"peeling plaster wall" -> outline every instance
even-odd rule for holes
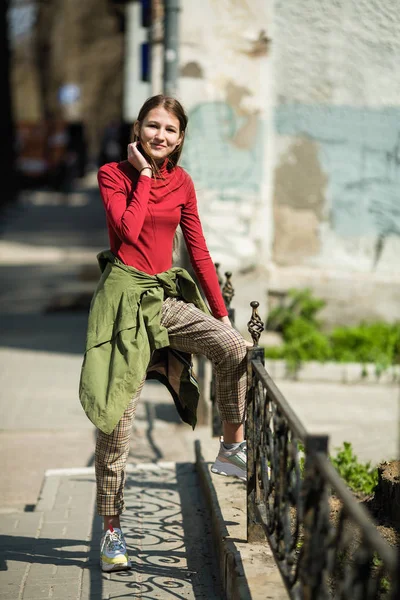
[[[179,95],[189,112],[189,124],[182,162],[194,179],[206,238],[214,260],[221,263],[222,270],[232,270],[239,329],[246,329],[248,299],[260,300],[262,317],[266,316],[268,290],[308,286],[330,301],[326,313],[328,322],[357,322],[361,318],[400,318],[398,299],[400,280],[400,206],[399,198],[400,132],[400,79],[395,77],[400,59],[400,17],[395,0],[305,0],[299,3],[276,0],[205,0],[201,3],[185,0],[180,15],[180,68]],[[358,302],[349,302],[352,291]]]
[[[283,206],[287,206],[287,196],[291,197],[292,211],[305,210],[303,194],[292,190],[302,188],[312,205],[315,194],[319,199],[313,211],[318,220],[318,246],[310,240],[310,250],[303,264],[349,269],[360,271],[392,272],[400,275],[400,264],[398,257],[400,250],[400,107],[380,108],[329,107],[296,105],[281,105],[276,114],[276,122],[282,148],[289,143],[291,148],[297,148],[297,157],[292,153],[294,164],[288,164],[286,150],[280,154],[275,176],[275,208],[278,215]],[[290,258],[282,251],[276,234],[275,240],[276,260],[282,264],[288,264]],[[310,144],[315,150],[311,160],[308,154]],[[296,165],[303,173],[303,178],[296,172]],[[280,230],[278,218],[276,233]]]
[[[398,68],[400,49],[400,18],[397,0],[304,0],[300,2],[288,2],[284,0],[275,0],[274,41],[276,71],[275,75],[278,97],[281,103],[316,104],[360,107],[398,106],[400,94],[400,79],[394,76]]]
[[[274,203],[275,224],[274,259],[279,264],[301,264],[309,266],[340,268],[362,271],[394,272],[400,276],[400,263],[397,258],[400,251],[400,79],[393,76],[400,61],[400,15],[396,1],[344,0],[333,2],[326,0],[306,0],[300,4],[276,0],[275,5],[274,42],[275,52],[274,57],[277,104],[275,112],[276,150]],[[280,239],[282,232],[290,230],[290,223],[295,224],[301,213],[307,230],[309,243],[304,245],[305,230],[301,234],[293,227],[291,242]],[[299,256],[295,253],[296,237],[300,237]],[[305,218],[308,210],[310,219]]]
[[[362,318],[400,319],[399,297],[400,293],[400,120],[400,78],[396,76],[400,59],[400,17],[397,0],[305,0],[300,3],[275,0],[273,29],[275,106],[274,114],[275,150],[273,208],[274,213],[273,258],[269,266],[269,286],[282,289],[307,285],[330,301],[327,317],[330,322],[356,323]]]
[[[319,167],[318,147],[314,141],[306,138],[299,138],[288,146],[287,150],[281,154],[280,161],[275,174],[275,188],[274,221],[275,225],[274,248],[274,257],[281,257],[281,262],[285,264],[296,264],[299,260],[314,256],[320,252],[321,246],[318,230],[320,221],[324,218],[324,193],[327,181],[326,175]]]
[[[269,131],[272,127],[271,109],[272,103],[268,31],[271,21],[266,0],[231,0],[223,2],[216,0],[187,0],[182,4],[181,27],[179,95],[188,110],[189,124],[181,163],[189,172],[194,180],[206,239],[214,261],[221,263],[222,270],[252,269],[268,261],[271,244],[270,169],[267,164],[271,159]]]

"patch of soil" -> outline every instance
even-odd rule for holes
[[[378,468],[378,483],[372,495],[367,496],[359,494],[354,494],[355,497],[367,510],[376,524],[378,531],[389,546],[398,551],[400,550],[400,460],[382,463]],[[340,500],[334,496],[330,498],[331,512],[331,518],[333,523],[337,523],[339,517],[341,512],[342,504]],[[354,547],[358,546],[360,542],[360,532],[352,527],[351,532],[354,537],[353,540]],[[390,588],[381,589],[378,597],[383,600],[387,598]]]
[[[400,547],[400,460],[385,462],[378,466],[378,482],[373,494],[367,495],[357,493],[353,493],[355,499],[361,503],[367,510],[377,525],[377,528],[388,544],[394,547]],[[340,500],[334,496],[330,496],[331,516],[332,521],[336,522],[340,514],[342,504]]]
[[[400,460],[389,462],[385,462],[380,465],[380,469],[383,477],[389,480],[394,483],[396,482],[400,482]]]
[[[378,468],[378,483],[373,494],[367,496],[362,494],[354,493],[354,497],[365,507],[375,522],[378,530],[389,545],[396,548],[400,548],[400,460],[396,461],[382,463]],[[339,517],[342,504],[340,500],[333,495],[330,499],[332,521],[336,522]]]
[[[365,507],[375,523],[379,532],[388,545],[395,549],[400,551],[400,460],[382,463],[378,468],[378,483],[373,494],[368,495],[353,492],[353,495],[358,502]],[[346,552],[346,560],[351,560],[353,551],[360,545],[361,541],[360,529],[350,520],[346,520],[345,529],[347,536],[351,541]],[[333,526],[337,527],[342,511],[342,501],[332,494],[329,499],[330,509],[330,519]],[[384,587],[379,592],[376,600],[387,600],[391,588]],[[334,596],[335,581],[331,578],[332,593]],[[301,544],[303,536],[301,531],[299,538]],[[376,564],[374,570],[378,571],[380,565]],[[295,518],[295,512],[291,517]]]

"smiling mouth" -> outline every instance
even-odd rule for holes
[[[165,148],[165,146],[161,144],[151,144],[152,147],[157,149],[158,148]]]

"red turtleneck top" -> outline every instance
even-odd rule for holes
[[[128,161],[106,163],[98,170],[98,185],[105,209],[111,250],[123,263],[151,275],[163,272],[171,268],[172,264],[173,238],[178,225],[181,227],[192,265],[209,304],[212,314],[217,318],[228,315],[222,296],[215,269],[207,247],[198,213],[196,196],[192,180],[188,173],[180,167],[176,167],[169,173],[165,163],[156,179],[141,175]]]

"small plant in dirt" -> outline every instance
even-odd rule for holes
[[[391,583],[388,577],[387,576],[383,576],[380,580],[380,587],[379,592],[383,593],[392,591],[391,590]],[[383,562],[381,558],[380,559],[376,552],[373,558],[373,566],[376,570],[380,569],[383,565]]]
[[[333,465],[352,491],[367,495],[370,495],[374,490],[378,482],[378,467],[372,467],[370,461],[364,463],[359,461],[353,450],[351,442],[344,442],[342,447],[336,448],[337,452],[336,456],[330,458]]]
[[[378,482],[378,467],[372,467],[370,461],[364,463],[358,460],[358,458],[354,453],[352,443],[344,441],[342,446],[335,448],[336,452],[335,456],[329,455],[329,459],[341,477],[352,491],[364,495],[368,495],[372,494]],[[299,454],[299,464],[301,476],[303,477],[305,465],[305,449],[303,444],[299,442],[297,446]]]
[[[379,467],[372,467],[370,462],[361,462],[354,453],[351,442],[343,442],[342,446],[336,447],[334,455],[328,455],[329,459],[341,478],[353,493],[357,500],[363,502],[372,495],[376,496],[379,487],[378,480]],[[392,591],[392,582],[383,567],[383,560],[375,553],[372,564],[372,579],[379,579],[376,600],[390,600]],[[350,564],[353,560],[353,553],[360,545],[359,530],[349,520],[346,525],[355,527],[354,536],[347,552],[338,551],[336,558],[337,564],[342,568],[344,563]],[[331,501],[332,500],[330,519],[333,527],[338,527],[338,501],[332,489]],[[305,464],[305,446],[297,440],[298,459],[301,477],[304,478]],[[330,582],[332,586],[332,598],[334,595],[334,587],[337,583],[337,573],[333,573]],[[296,551],[300,552],[304,542],[302,532],[296,545]],[[385,532],[380,530],[381,534],[386,537]]]

